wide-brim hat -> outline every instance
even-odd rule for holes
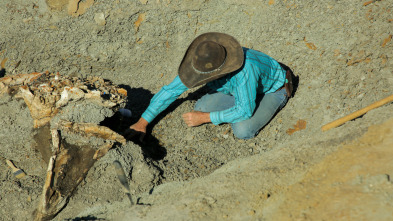
[[[243,49],[237,40],[233,37],[227,34],[215,32],[208,32],[210,33],[205,33],[195,38],[188,48],[181,63],[179,67],[179,76],[183,84],[189,88],[192,88],[209,82],[219,78],[237,70],[243,65],[244,59]],[[198,45],[205,42],[211,42],[216,43],[221,46],[225,49],[225,58],[221,65],[217,68],[213,70],[209,71],[201,71],[196,68],[193,63],[193,59],[197,52]]]

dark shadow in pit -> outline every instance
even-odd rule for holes
[[[298,88],[299,82],[299,76],[296,76],[293,71],[293,70],[288,67],[288,66],[284,64],[279,62],[279,63],[284,70],[286,71],[290,71],[290,72],[292,76],[292,83],[293,87],[292,96],[293,98],[294,96],[295,95]]]
[[[136,122],[147,108],[149,104],[151,99],[154,95],[148,90],[141,88],[132,88],[127,85],[120,85],[118,86],[126,90],[127,90],[127,101],[126,108],[130,109],[133,115],[130,122],[130,125]],[[195,91],[190,93],[184,98],[179,98],[174,101],[168,108],[161,113],[151,122],[149,126],[150,130],[161,120],[168,114],[172,112],[186,100],[195,100],[199,99],[202,95],[206,94],[210,89],[205,85]],[[152,131],[148,131],[148,133]]]
[[[127,99],[126,108],[132,111],[132,114],[134,119],[139,118],[149,105],[151,99],[154,95],[148,90],[141,88],[131,88],[130,86],[121,84],[119,86],[127,91]]]
[[[167,152],[165,148],[161,146],[159,140],[150,134],[144,136],[143,142],[139,140],[140,134],[137,134],[131,138],[128,138],[125,136],[128,140],[140,146],[142,151],[145,158],[149,158],[153,160],[162,160],[166,156]],[[106,119],[100,123],[101,126],[105,126],[120,134],[124,134],[124,133],[129,127],[133,123],[134,123],[132,118],[125,117],[120,114],[120,112],[116,112],[112,117]]]
[[[113,117],[106,119],[99,125],[106,126],[119,133],[123,134],[130,126],[138,121],[140,117],[147,108],[151,100],[154,95],[148,90],[141,88],[132,88],[127,85],[120,85],[118,86],[126,90],[127,90],[127,103],[125,108],[132,110],[132,117],[128,118],[121,116],[120,113],[116,113]],[[181,105],[184,101],[189,100],[196,100],[200,98],[203,94],[206,94],[209,89],[205,86],[203,86],[195,91],[188,94],[188,96],[184,98],[179,98],[174,101],[169,107],[157,116],[149,125],[147,129],[147,133],[142,143],[139,139],[139,135],[135,136],[129,140],[140,146],[145,156],[154,160],[162,160],[166,156],[167,152],[165,148],[160,145],[160,141],[152,135],[152,128],[161,120],[168,114],[172,112]]]
[[[85,221],[100,220],[105,220],[107,219],[99,218],[92,216],[88,215],[90,216],[81,217],[77,217],[73,219],[65,219],[68,221]]]
[[[149,158],[156,161],[161,160],[167,155],[167,152],[165,148],[160,144],[159,140],[150,134],[144,136],[143,142],[139,140],[139,136],[136,136],[130,139],[129,140],[136,144],[140,146],[145,157],[145,158]]]
[[[6,70],[3,68],[1,68],[0,71],[0,78],[4,77],[6,73]]]

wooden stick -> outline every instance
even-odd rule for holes
[[[381,106],[388,103],[393,102],[393,95],[391,95],[370,105],[362,109],[352,113],[348,115],[334,121],[325,125],[322,127],[322,131],[326,131],[333,128],[337,127],[343,124],[348,121],[352,120],[363,115],[369,111],[373,109]]]

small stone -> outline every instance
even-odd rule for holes
[[[360,99],[363,98],[365,94],[363,93],[362,93],[356,97],[358,98],[356,99]]]
[[[102,26],[106,25],[106,22],[104,13],[96,13],[94,17],[95,22],[99,25]]]

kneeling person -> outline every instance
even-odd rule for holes
[[[212,123],[216,125],[223,123],[231,123],[234,135],[241,139],[249,139],[255,137],[261,129],[271,120],[275,113],[285,105],[293,87],[288,87],[288,78],[290,77],[277,61],[262,52],[242,47],[234,37],[223,33],[210,32],[200,35],[189,46],[179,67],[178,75],[170,84],[163,87],[151,100],[150,104],[137,123],[130,126],[128,133],[131,131],[145,134],[147,125],[160,113],[164,110],[185,91],[191,88],[205,84],[213,90],[197,101],[194,111],[183,114],[183,118],[186,124],[191,127],[198,126],[205,123]]]

